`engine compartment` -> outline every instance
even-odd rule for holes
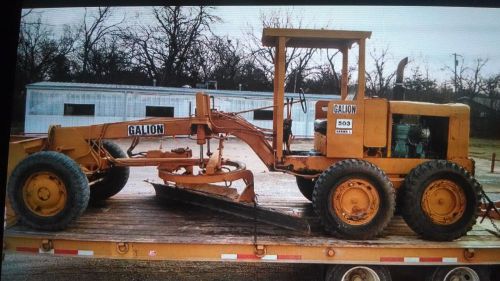
[[[443,117],[416,115],[411,115],[393,114],[392,121],[391,155],[395,158],[415,158],[438,159],[446,159],[449,121],[449,117]]]

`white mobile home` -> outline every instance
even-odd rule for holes
[[[40,82],[27,85],[25,125],[25,133],[46,133],[50,125],[75,126],[115,122],[140,119],[148,117],[188,117],[190,110],[194,114],[195,100],[195,93],[202,91],[214,97],[215,108],[227,112],[236,112],[273,105],[272,92],[266,92],[221,90],[163,87],[77,83]],[[313,137],[314,107],[316,101],[322,99],[339,99],[339,96],[306,94],[308,111],[305,115],[298,104],[294,104],[292,115],[293,121],[293,132],[295,136]],[[272,108],[242,114],[243,117],[259,127],[272,128]],[[286,93],[285,96],[298,101],[298,94]]]

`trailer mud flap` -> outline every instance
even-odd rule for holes
[[[201,207],[231,215],[260,222],[269,224],[308,235],[311,234],[311,223],[306,218],[284,214],[270,208],[263,207],[250,203],[246,203],[230,201],[222,197],[218,197],[186,189],[179,188],[168,185],[153,183],[150,182],[155,188],[157,196],[162,199],[173,200]]]

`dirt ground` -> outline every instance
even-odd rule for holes
[[[72,279],[77,280],[228,280],[322,280],[323,267],[319,265],[265,264],[242,263],[202,262],[183,262],[135,261],[61,257],[50,257],[7,254],[2,265],[1,280],[48,280],[55,281]],[[248,169],[254,171],[255,181],[255,190],[260,200],[265,200],[267,196],[289,198],[303,198],[296,187],[295,177],[279,173],[269,172],[265,166],[246,144],[236,139],[230,139],[225,143],[224,152],[225,157],[246,163]],[[491,162],[487,158],[489,148],[496,151],[500,159],[500,142],[496,143],[487,148],[478,141],[471,144],[471,153],[476,159],[476,177],[484,186],[486,191],[496,200],[500,200],[500,166],[494,174],[489,172]],[[128,183],[120,194],[153,194],[154,190],[151,185],[143,180],[158,181],[155,168],[147,167],[131,168],[131,176]],[[168,139],[162,143],[150,141],[146,141],[137,146],[136,151],[161,148],[167,150],[176,147],[184,147],[189,146],[193,151],[193,155],[198,155],[198,149],[193,141],[180,138],[174,140]],[[413,269],[403,267],[392,270],[394,281],[403,280],[407,281],[420,280],[419,273],[425,271],[425,267]],[[293,150],[307,150],[312,148],[312,142],[308,140],[296,140],[292,145]],[[117,142],[125,151],[128,147],[130,141]],[[211,147],[216,146],[215,141]]]

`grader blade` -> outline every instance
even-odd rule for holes
[[[253,203],[249,203],[232,201],[225,197],[204,193],[191,189],[178,188],[174,186],[155,183],[151,183],[154,187],[158,197],[163,199],[176,201],[201,207],[231,215],[247,219],[255,220],[256,223],[265,223],[291,230],[308,235],[311,233],[311,223],[305,218],[284,214],[272,209],[259,206]]]

